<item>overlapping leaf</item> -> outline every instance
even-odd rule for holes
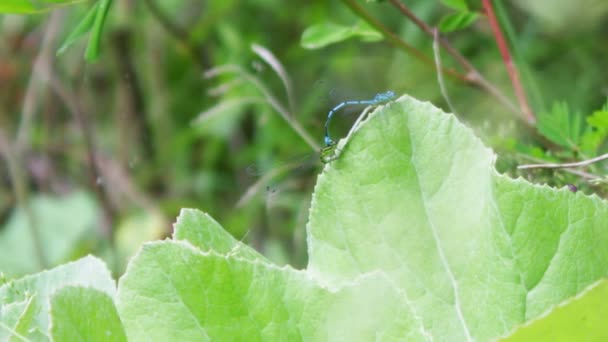
[[[74,262],[68,263],[53,269],[11,281],[0,287],[0,336],[3,340],[9,337],[36,341],[49,339],[50,334],[49,330],[50,314],[50,301],[54,294],[68,286],[77,286],[88,287],[99,290],[112,299],[115,291],[115,284],[106,266],[101,260],[89,256]],[[84,311],[86,303],[82,302],[79,306],[84,320],[91,318]],[[60,321],[64,318],[60,315],[55,315],[52,320]],[[94,311],[96,308],[88,308],[88,312]],[[71,329],[78,328],[72,325]]]

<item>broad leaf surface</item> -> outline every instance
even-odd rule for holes
[[[558,190],[500,176],[494,169],[495,154],[451,115],[447,115],[430,104],[403,97],[374,113],[353,135],[339,159],[328,166],[319,178],[312,203],[309,226],[309,271],[336,282],[347,281],[360,274],[379,269],[383,269],[408,296],[427,329],[437,339],[489,339],[508,332],[515,325],[536,317],[550,307],[574,295],[608,273],[608,208],[603,200],[564,189]]]
[[[403,299],[382,273],[372,274],[356,279],[353,283],[336,290],[326,288],[304,271],[298,271],[288,267],[280,268],[262,261],[202,252],[186,242],[166,242],[148,243],[134,260],[119,285],[118,307],[130,341],[200,340],[271,341],[295,341],[305,339],[324,341],[389,339],[403,336],[404,330],[417,324]],[[410,338],[421,339],[420,330],[410,331]]]
[[[254,261],[258,260],[270,263],[267,259],[255,250],[241,243],[235,239],[223,229],[221,225],[208,215],[196,210],[183,209],[175,225],[174,240],[186,240],[204,252],[213,251],[220,254],[227,255],[237,255],[242,258]],[[204,226],[204,230],[199,228]]]
[[[22,322],[17,327],[22,333],[27,332],[26,338],[33,340],[48,340],[49,316],[49,299],[58,290],[68,285],[73,286],[77,285],[91,287],[104,292],[113,297],[115,290],[115,284],[105,264],[100,260],[94,257],[89,256],[74,262],[68,263],[50,270],[41,272],[33,275],[14,280],[0,287],[0,302],[2,309],[15,303],[26,303],[33,297],[33,302],[22,309],[21,319],[27,319],[28,326],[26,330]],[[27,318],[28,310],[32,310],[33,315],[32,319]]]
[[[112,298],[106,293],[92,288],[69,286],[57,291],[51,298],[50,310],[51,318],[51,335],[54,341],[126,341],[126,336]]]
[[[339,158],[327,165],[317,184],[313,198],[308,229],[309,267],[301,271],[275,266],[224,232],[215,221],[200,212],[183,211],[176,225],[175,240],[147,244],[133,260],[120,282],[117,306],[129,339],[210,339],[287,340],[485,340],[497,338],[577,294],[608,273],[608,208],[602,200],[564,189],[558,190],[500,176],[494,169],[495,155],[460,122],[429,104],[405,96],[374,111],[366,121],[356,124],[349,138],[338,143]]]

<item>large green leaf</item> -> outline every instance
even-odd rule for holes
[[[54,293],[66,286],[81,286],[90,287],[102,291],[111,297],[115,294],[115,284],[106,265],[99,259],[89,256],[74,262],[68,263],[53,269],[11,281],[0,287],[0,312],[9,311],[15,312],[15,306],[20,317],[18,322],[10,324],[1,316],[0,323],[0,337],[8,335],[23,336],[31,340],[44,340],[48,338],[49,320],[49,300]]]
[[[349,137],[338,144],[339,157],[324,168],[313,197],[308,228],[309,267],[301,271],[274,265],[221,230],[216,222],[200,212],[183,211],[176,225],[175,240],[147,244],[133,260],[119,284],[117,307],[130,340],[168,339],[327,340],[485,340],[497,338],[573,296],[608,273],[608,208],[602,200],[564,189],[558,190],[500,176],[494,169],[495,155],[460,122],[431,105],[405,96],[371,113],[368,119],[357,124]]]
[[[309,248],[310,259],[309,270],[338,282],[346,281],[359,274],[379,269],[385,270],[408,296],[430,333],[437,338],[488,339],[505,333],[515,325],[536,317],[550,307],[576,294],[588,285],[608,273],[608,206],[598,198],[537,185],[499,175],[494,168],[495,155],[451,115],[446,115],[430,104],[403,97],[399,101],[376,113],[355,133],[339,159],[326,167],[324,174],[319,177],[311,209]]]
[[[53,340],[58,341],[126,341],[126,337],[111,296],[104,292],[92,288],[68,286],[59,290],[52,296],[50,308],[51,320],[51,333]]]
[[[58,7],[76,3],[84,1],[85,0],[15,0],[2,0],[0,3],[0,13],[17,13],[21,14],[34,13],[54,9]]]
[[[164,242],[148,243],[131,264],[126,274],[120,281],[118,296],[118,308],[130,341],[164,341],[173,340],[296,341],[304,338],[322,341],[342,340],[347,341],[403,336],[404,328],[417,326],[416,320],[403,299],[387,278],[380,273],[366,275],[339,289],[328,288],[305,271],[299,271],[286,267],[282,268],[257,260],[249,260],[234,256],[229,257],[211,252],[205,253],[184,242]],[[421,329],[409,332],[412,338],[421,338]]]
[[[175,226],[174,237],[175,240],[186,240],[201,250],[205,252],[213,251],[220,254],[227,255],[237,255],[242,258],[250,260],[260,260],[265,262],[269,262],[267,259],[256,251],[239,242],[226,232],[213,218],[208,215],[195,210],[184,209],[178,218]],[[198,229],[198,227],[204,227],[204,229]]]

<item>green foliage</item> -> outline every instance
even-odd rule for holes
[[[587,131],[583,137],[583,142],[590,140],[593,142],[590,144],[585,144],[588,151],[597,152],[597,150],[601,145],[608,137],[608,101],[602,109],[595,111],[586,119],[588,126]]]
[[[97,1],[86,14],[84,18],[80,22],[77,26],[69,35],[64,41],[60,47],[57,51],[57,56],[59,56],[65,52],[68,48],[80,38],[89,32],[92,28],[95,22],[101,1]]]
[[[537,128],[540,134],[556,146],[548,148],[537,145],[529,145],[518,141],[507,148],[518,153],[526,162],[559,164],[572,163],[578,161],[600,158],[594,162],[601,162],[606,151],[606,140],[608,136],[608,112],[605,105],[601,110],[597,110],[586,116],[575,113],[569,109],[567,103],[555,103],[551,112],[541,112],[538,116]],[[602,195],[606,193],[606,179],[601,164],[588,163],[578,167],[574,170],[561,168],[556,168],[551,171],[543,172],[539,170],[535,174],[537,181],[557,186],[572,184],[586,192],[592,192]]]
[[[553,105],[552,111],[539,113],[538,118],[537,127],[539,132],[548,139],[557,144],[565,148],[573,150],[578,150],[581,139],[584,129],[584,122],[582,116],[569,110],[567,103],[560,102]]]
[[[91,28],[91,36],[89,40],[85,54],[86,60],[91,62],[97,59],[99,55],[100,51],[101,40],[105,22],[109,10],[113,0],[99,0],[100,4],[97,9],[94,22]]]
[[[451,32],[464,29],[469,26],[476,21],[478,17],[478,13],[465,11],[444,16],[439,23],[439,27],[442,32]]]
[[[102,34],[109,9],[112,3],[112,0],[98,0],[91,8],[76,27],[65,40],[57,51],[57,55],[61,55],[74,43],[80,38],[90,32],[91,35],[86,48],[85,56],[86,60],[90,62],[94,61],[99,57]]]
[[[606,106],[602,109],[594,112],[586,118],[587,127],[581,139],[581,149],[595,155],[608,137],[608,111]]]
[[[539,162],[546,161],[557,163],[570,162],[574,159],[589,159],[605,152],[605,142],[608,137],[608,112],[605,105],[601,110],[594,111],[591,115],[585,117],[570,110],[567,103],[555,103],[551,112],[541,112],[538,116],[537,128],[540,134],[559,147],[548,150],[544,150],[537,146],[532,146],[522,149],[523,144],[518,144],[517,151],[522,153],[527,157]],[[588,187],[590,183],[598,191],[605,182],[601,175],[601,169],[591,163],[587,167],[592,173],[587,174],[588,184],[578,182],[581,186]],[[564,184],[577,181],[570,178],[563,179],[559,176],[549,179],[554,184]]]
[[[85,54],[86,60],[90,62],[94,61],[99,58],[102,34],[107,16],[113,0],[97,0],[90,10],[85,15],[77,26],[72,31],[64,41],[61,46],[57,51],[57,55],[61,55],[74,43],[81,37],[90,32],[91,36],[89,40]],[[20,0],[4,0],[0,5],[0,13],[33,13],[55,9],[60,6],[82,2],[84,0],[44,0],[40,1]]]
[[[466,28],[476,21],[480,14],[469,10],[469,6],[466,0],[442,0],[441,2],[446,6],[456,11],[456,13],[453,13],[443,16],[440,21],[438,26],[441,32],[451,32],[464,29]]]
[[[340,25],[330,22],[315,25],[308,28],[303,32],[301,39],[301,44],[304,48],[311,49],[318,49],[326,46],[344,41],[348,39],[357,37],[366,42],[373,42],[382,40],[382,35],[363,21],[359,21],[358,23],[352,26],[346,26]]]
[[[57,51],[57,55],[63,54],[69,47],[86,34],[90,32],[91,36],[89,40],[85,54],[86,61],[94,62],[99,57],[101,42],[101,37],[110,6],[112,5],[112,0],[97,0],[75,28],[71,32]],[[60,6],[82,2],[84,0],[44,0],[40,1],[20,0],[4,0],[0,7],[0,13],[32,13],[54,9]]]

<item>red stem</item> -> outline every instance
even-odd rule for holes
[[[494,12],[491,0],[481,0],[487,17],[506,68],[520,106],[521,111],[526,121],[531,124],[535,123],[536,119],[527,101],[525,93],[523,89],[517,69],[512,60],[509,48],[503,35]]]
[[[487,80],[483,76],[475,67],[442,36],[438,34],[437,38],[440,46],[444,48],[461,66],[466,72],[465,81],[484,90],[493,96],[507,108],[515,113],[520,114],[521,112],[502,92]],[[420,19],[404,4],[399,0],[389,0],[392,4],[396,8],[434,40],[436,39],[435,34],[435,29],[428,25]],[[526,119],[522,117],[526,123],[530,123]]]

